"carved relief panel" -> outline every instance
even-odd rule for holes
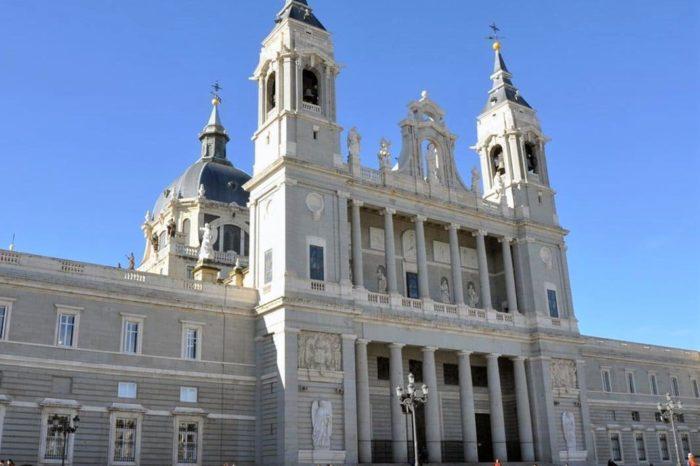
[[[341,371],[341,346],[340,335],[327,333],[317,332],[303,331],[299,333],[298,342],[298,368],[309,369],[321,371]]]
[[[550,366],[550,373],[552,388],[555,389],[578,389],[576,365],[575,361],[566,359],[552,358]]]

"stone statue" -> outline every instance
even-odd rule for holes
[[[150,210],[147,210],[145,214],[145,219],[144,219],[146,223],[150,221],[151,219],[151,214]]]
[[[479,188],[480,175],[476,167],[473,167],[471,171],[471,188],[472,192],[478,192]]]
[[[446,304],[451,304],[451,299],[449,285],[449,281],[446,277],[442,277],[441,280],[440,284],[441,296],[442,302]]]
[[[198,190],[198,197],[200,198],[204,198],[206,193],[206,192],[205,188],[203,184],[200,184]]]
[[[388,288],[388,284],[386,276],[386,271],[384,265],[379,265],[376,272],[377,282],[377,286],[378,292],[383,293],[387,293]]]
[[[575,418],[573,413],[569,411],[564,411],[562,414],[562,424],[563,432],[567,450],[567,452],[571,453],[576,451],[576,441],[575,422]]]
[[[474,308],[478,308],[480,298],[476,290],[475,284],[471,280],[467,286],[467,303],[469,307]]]
[[[209,223],[206,223],[203,229],[203,233],[201,242],[200,247],[199,256],[199,260],[211,260],[214,258],[213,243],[213,233],[210,227]]]
[[[312,437],[314,450],[330,450],[331,446],[332,424],[332,405],[330,401],[324,400],[315,400],[312,404],[311,416],[312,418],[313,436]]]
[[[423,90],[422,92],[421,90],[421,96],[420,100],[423,101],[427,100],[429,98],[429,94],[427,90]]]
[[[341,371],[341,348],[339,335],[319,332],[310,332],[302,331],[298,338],[298,368],[322,371]]]
[[[350,128],[347,138],[347,143],[349,158],[355,158],[359,159],[361,150],[361,136],[358,131],[356,127]]]
[[[436,146],[431,142],[427,145],[426,158],[428,170],[428,180],[431,184],[435,184],[440,182],[439,170],[438,163],[438,151]]]
[[[168,223],[166,229],[167,227],[167,233],[170,238],[175,237],[176,231],[176,224],[175,219],[171,218]]]
[[[126,256],[126,257],[128,261],[128,270],[134,270],[135,268],[135,257],[133,252]]]
[[[390,169],[391,165],[391,155],[390,150],[391,142],[385,138],[382,138],[380,142],[380,149],[378,155],[380,169]]]
[[[157,234],[155,233],[153,233],[151,237],[151,242],[154,252],[158,252],[159,248],[159,238]]]

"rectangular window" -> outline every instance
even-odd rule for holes
[[[70,347],[74,347],[74,337],[76,322],[76,316],[73,314],[59,314],[59,318],[57,342],[58,346]]]
[[[377,376],[378,380],[390,380],[390,359],[386,357],[377,357]]]
[[[414,272],[406,272],[406,293],[408,298],[416,299],[420,299],[419,291],[418,278],[418,274]]]
[[[675,416],[674,419],[679,423],[685,423],[684,413],[680,413],[673,415]]]
[[[47,418],[46,431],[46,440],[43,458],[46,460],[61,460],[62,458],[64,447],[64,438],[59,425],[71,422],[70,421],[70,416],[66,414],[61,414],[49,413]]]
[[[178,439],[177,460],[179,464],[197,464],[199,452],[199,423],[195,421],[187,421],[178,423]]]
[[[604,369],[601,371],[602,381],[602,385],[603,391],[608,392],[612,392],[611,377],[610,371],[608,369]]]
[[[5,338],[5,333],[6,323],[8,315],[8,306],[1,304],[0,305],[0,340]]]
[[[677,377],[672,377],[671,380],[672,394],[677,397],[680,396],[679,382],[678,381]]]
[[[700,388],[697,380],[692,380],[692,384],[693,392],[695,398],[700,398]]]
[[[137,394],[137,384],[132,382],[118,382],[118,398],[136,398]]]
[[[422,361],[409,359],[409,372],[413,374],[416,382],[423,382],[423,368]]]
[[[123,353],[136,354],[140,353],[140,340],[141,322],[134,320],[124,320],[123,335]]]
[[[273,269],[272,271],[273,264],[272,249],[269,249],[264,252],[264,284],[268,284],[272,282]]]
[[[628,389],[629,393],[633,394],[637,392],[636,391],[634,376],[634,373],[628,371],[627,375]]]
[[[670,455],[667,435],[664,433],[659,433],[659,445],[661,457],[662,461],[670,461]]]
[[[644,438],[644,434],[641,432],[635,432],[634,436],[637,455],[638,461],[643,462],[647,461],[646,454],[646,450]]]
[[[663,422],[663,419],[661,413],[657,412],[655,412],[655,421],[658,422]]]
[[[114,445],[114,454],[113,458],[114,462],[135,462],[136,454],[137,424],[137,420],[133,418],[123,418],[117,417],[115,422]]]
[[[472,380],[474,387],[488,387],[488,379],[487,368],[484,366],[471,366]]]
[[[550,317],[555,318],[559,318],[559,312],[558,308],[556,291],[551,289],[547,289],[547,294],[548,302]]]
[[[631,414],[632,421],[639,422],[640,420],[640,415],[639,411],[632,411]]]
[[[656,395],[658,395],[658,389],[657,378],[655,374],[650,374],[649,378],[650,382],[650,390],[651,394]]]
[[[620,434],[615,432],[610,434],[610,447],[612,459],[615,461],[622,461],[622,451],[621,447]]]
[[[180,402],[197,403],[198,390],[196,387],[180,387]]]
[[[310,279],[313,280],[324,281],[324,248],[320,246],[314,245],[309,245],[309,261]]]
[[[688,456],[691,452],[690,442],[688,433],[681,433],[680,435],[682,448],[683,452],[683,457],[687,458]]]
[[[610,410],[608,414],[609,414],[609,419],[615,421],[616,419],[616,411],[614,410]]]
[[[457,364],[453,364],[445,363],[443,365],[443,369],[444,385],[459,385],[459,367]]]
[[[188,325],[183,325],[182,350],[182,358],[193,360],[201,360],[202,331],[201,325]]]

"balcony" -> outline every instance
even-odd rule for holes
[[[321,108],[320,106],[316,105],[306,102],[302,102],[301,105],[303,110],[313,113],[317,114],[321,114],[322,113]]]

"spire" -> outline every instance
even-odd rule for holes
[[[489,109],[494,106],[503,102],[508,101],[531,108],[525,99],[520,95],[519,91],[515,86],[511,80],[512,76],[507,67],[501,51],[501,42],[495,41],[492,45],[494,52],[494,64],[493,73],[490,77],[493,83],[491,90],[489,92],[489,99],[484,111]]]
[[[315,16],[312,9],[308,5],[307,0],[286,0],[283,8],[277,16],[275,22],[279,23],[286,19],[292,19],[320,29],[325,31],[325,27],[323,25]]]
[[[217,92],[221,89],[217,82],[212,86],[214,89],[212,103],[213,106],[207,123],[199,135],[199,139],[202,143],[201,156],[203,160],[215,161],[223,163],[230,163],[226,157],[226,144],[230,139],[221,121],[219,114],[219,106],[221,103],[221,99]]]

